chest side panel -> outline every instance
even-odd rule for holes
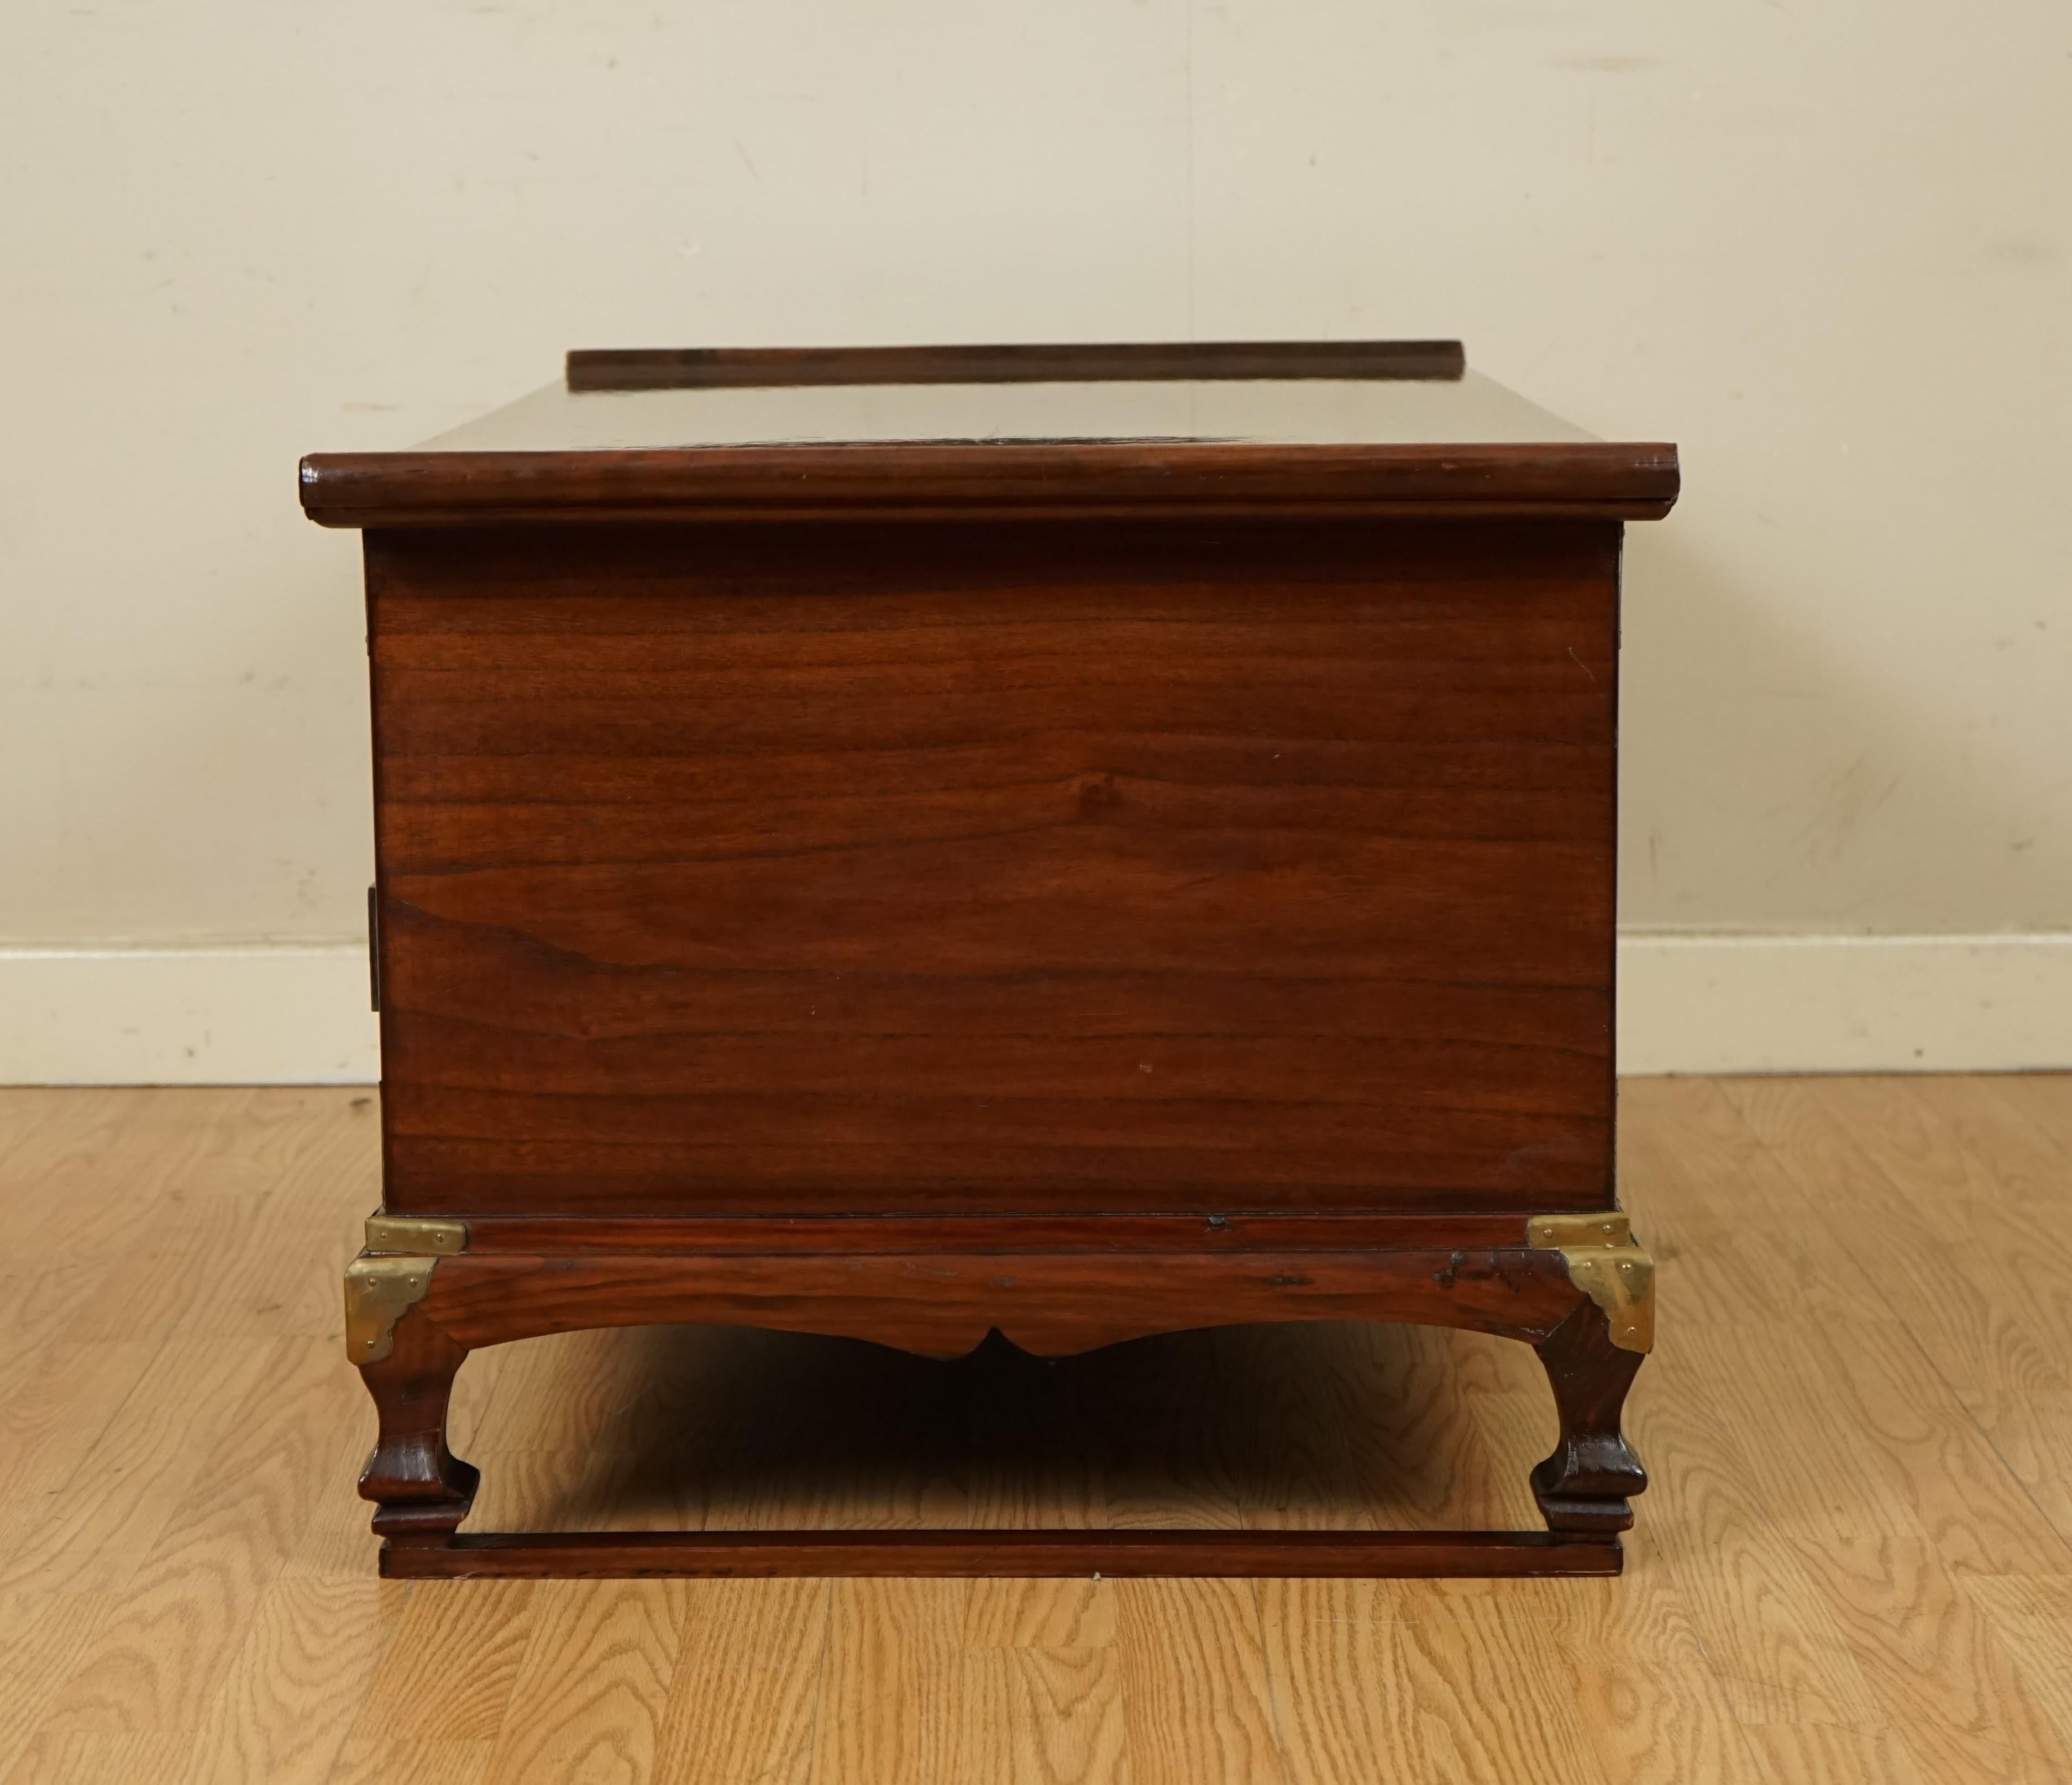
[[[1593,1207],[1609,1201],[1618,526],[1603,522],[1326,523],[1209,526],[386,533],[370,537],[388,1207],[416,1212],[696,1213]]]

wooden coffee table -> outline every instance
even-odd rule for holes
[[[308,458],[301,493],[312,519],[364,532],[374,728],[378,885],[372,899],[383,1054],[384,1202],[347,1277],[347,1347],[377,1405],[380,1438],[363,1479],[388,1574],[895,1573],[1613,1573],[1643,1474],[1618,1429],[1622,1402],[1652,1336],[1652,1269],[1614,1199],[1613,1015],[1618,569],[1623,523],[1666,514],[1678,488],[1673,447],[1597,442],[1464,370],[1454,343],[574,354],[558,385],[413,450]],[[450,1387],[471,1349],[575,1328],[710,1322],[858,1337],[949,1359],[1000,1333],[1046,1356],[1216,1323],[1353,1320],[1465,1326],[1533,1344],[1552,1381],[1561,1437],[1532,1477],[1544,1532],[1008,1531],[458,1534],[478,1479],[445,1441]]]

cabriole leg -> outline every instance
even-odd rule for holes
[[[397,1544],[442,1544],[450,1537],[469,1511],[480,1477],[475,1467],[453,1455],[446,1442],[446,1418],[454,1380],[468,1352],[420,1310],[412,1307],[395,1319],[386,1355],[360,1363],[362,1376],[376,1407],[380,1437],[359,1481],[359,1493],[377,1506],[372,1525],[376,1532]]]
[[[1560,1422],[1560,1438],[1554,1453],[1535,1467],[1531,1479],[1536,1500],[1548,1527],[1553,1531],[1608,1534],[1625,1531],[1634,1522],[1628,1499],[1646,1487],[1646,1474],[1620,1431],[1624,1400],[1642,1361],[1643,1353],[1614,1344],[1607,1318],[1594,1302],[1584,1301],[1535,1347],[1552,1384]]]

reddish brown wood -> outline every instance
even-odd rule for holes
[[[767,446],[605,452],[436,452],[310,454],[302,462],[301,493],[308,517],[326,526],[393,529],[528,523],[952,522],[985,520],[1186,517],[1199,521],[1291,514],[1317,520],[1338,516],[1564,515],[1613,520],[1656,518],[1667,512],[1679,487],[1675,449],[1667,445],[1581,442],[1515,445],[1314,446],[1156,442],[1145,442]]]
[[[1647,1476],[1623,1437],[1620,1424],[1623,1403],[1642,1361],[1642,1355],[1614,1346],[1605,1317],[1593,1303],[1584,1302],[1536,1347],[1553,1388],[1561,1430],[1556,1451],[1536,1467],[1531,1478],[1536,1497],[1549,1527],[1556,1531],[1603,1534],[1629,1529],[1634,1520],[1628,1498],[1646,1490]]]
[[[1611,1346],[1602,1315],[1573,1288],[1558,1253],[1515,1248],[1471,1251],[1097,1254],[587,1255],[536,1258],[469,1252],[437,1261],[427,1295],[397,1323],[393,1356],[362,1370],[380,1414],[381,1439],[360,1487],[379,1505],[375,1528],[393,1541],[383,1569],[392,1575],[886,1573],[1565,1573],[1618,1571],[1616,1533],[1632,1522],[1626,1498],[1646,1483],[1618,1432],[1618,1408],[1639,1359]],[[1037,1355],[1059,1355],[1181,1327],[1248,1321],[1397,1320],[1471,1328],[1536,1343],[1554,1385],[1562,1441],[1532,1480],[1554,1538],[1487,1533],[791,1533],[452,1536],[473,1497],[476,1472],[446,1450],[443,1423],[452,1377],[469,1349],[545,1334],[614,1325],[727,1323],[857,1337],[940,1358],[962,1355],[995,1331]]]
[[[876,348],[574,350],[567,354],[565,376],[569,389],[590,391],[757,386],[1223,379],[1458,379],[1466,366],[1459,341],[1423,341],[1262,342],[879,347]]]
[[[965,1355],[996,1329],[1022,1349],[1042,1356],[1067,1355],[1149,1334],[1258,1321],[1388,1320],[1465,1327],[1534,1342],[1554,1331],[1578,1301],[1558,1256],[1540,1251],[1455,1251],[1135,1255],[1063,1253],[775,1255],[595,1254],[548,1258],[468,1254],[438,1261],[422,1313],[466,1348],[568,1331],[619,1325],[708,1322],[851,1336],[940,1359]]]
[[[377,1533],[398,1544],[443,1540],[467,1516],[479,1480],[476,1468],[454,1456],[446,1444],[446,1425],[453,1382],[468,1351],[421,1309],[413,1309],[396,1322],[391,1355],[360,1366],[362,1378],[376,1406],[379,1436],[359,1482],[360,1496],[377,1503],[372,1526]]]
[[[1526,1219],[1517,1214],[1309,1215],[1301,1213],[1054,1215],[1002,1212],[997,1215],[933,1216],[672,1216],[593,1217],[470,1216],[464,1224],[471,1253],[573,1257],[599,1252],[627,1254],[952,1253],[975,1256],[1006,1252],[1237,1252],[1408,1249],[1433,1251],[1515,1248],[1525,1239]]]
[[[1551,522],[1479,529],[1364,524],[1147,535],[1141,529],[946,530],[919,561],[891,536],[829,531],[767,548],[680,534],[392,536],[371,542],[388,1207],[404,1213],[562,1215],[1560,1209],[1609,1203],[1616,529]]]
[[[1522,1244],[1530,1215],[1609,1207],[1619,523],[1665,512],[1677,489],[1673,447],[1538,438],[1533,411],[1473,405],[1474,380],[1441,392],[1305,385],[1300,403],[1222,391],[1248,438],[1162,438],[1172,393],[1120,393],[1127,439],[987,434],[968,391],[899,408],[909,436],[953,413],[960,438],[877,441],[878,397],[812,426],[832,397],[545,396],[544,449],[314,456],[303,464],[304,505],[321,522],[365,528],[375,728],[386,1209],[467,1224],[368,1380],[381,1433],[366,1479],[393,1572],[1612,1572],[1641,1473],[1618,1428],[1634,1369],[1556,1255]],[[1202,1324],[1330,1318],[1466,1326],[1535,1343],[1553,1381],[1563,1438],[1533,1480],[1553,1534],[961,1533],[452,1537],[475,1484],[444,1442],[446,1395],[467,1348],[576,1327],[701,1320],[853,1335],[953,1357],[995,1331],[1047,1355]],[[1425,350],[1217,347],[1205,351],[578,356],[573,376],[668,383],[1402,374]],[[635,410],[664,430],[654,447],[574,450]],[[792,445],[670,446],[742,417]],[[1457,405],[1443,439],[1396,438],[1411,400]]]
[[[1456,1577],[1617,1575],[1622,1567],[1619,1540],[1532,1532],[1174,1530],[1138,1531],[939,1531],[516,1533],[459,1536],[446,1545],[384,1548],[380,1571],[386,1577],[622,1577],[652,1576],[1143,1577],[1146,1576]]]

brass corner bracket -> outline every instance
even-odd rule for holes
[[[1617,1210],[1589,1214],[1537,1215],[1527,1221],[1527,1242],[1531,1247],[1559,1252],[1573,1286],[1589,1297],[1605,1316],[1612,1343],[1622,1349],[1642,1353],[1651,1351],[1654,1342],[1654,1261],[1633,1239],[1628,1215]]]
[[[347,1265],[344,1279],[347,1350],[355,1365],[379,1362],[392,1354],[396,1322],[428,1293],[438,1260],[465,1252],[468,1233],[464,1222],[377,1215],[366,1220],[366,1252]]]
[[[365,1224],[365,1248],[371,1252],[392,1252],[438,1256],[457,1255],[467,1250],[468,1234],[465,1223],[458,1220],[377,1215],[368,1217]]]
[[[372,1257],[362,1256],[347,1264],[344,1280],[347,1349],[350,1360],[357,1366],[382,1360],[392,1354],[395,1322],[429,1292],[435,1258],[391,1256]]]

